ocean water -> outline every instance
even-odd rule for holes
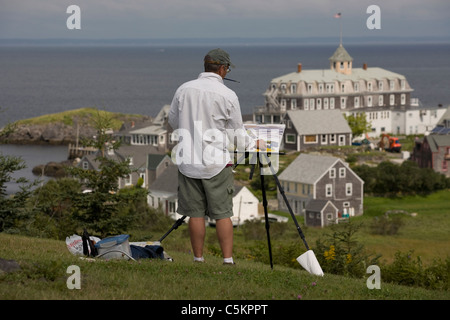
[[[109,46],[0,46],[0,127],[9,122],[41,115],[85,107],[93,107],[107,111],[143,114],[155,116],[164,104],[170,104],[174,93],[179,85],[198,76],[203,66],[203,57],[212,47],[200,46]],[[296,71],[298,63],[302,63],[303,69],[329,69],[329,58],[334,52],[338,45],[243,45],[225,46],[236,68],[227,76],[241,83],[225,82],[239,96],[242,112],[250,115],[254,107],[264,105],[263,93],[269,85],[271,79],[287,73]],[[405,75],[414,90],[412,97],[419,98],[424,106],[450,105],[450,44],[384,45],[352,45],[344,46],[354,59],[353,66],[360,67],[365,63]]]
[[[37,176],[33,174],[32,170],[36,165],[46,164],[51,161],[59,162],[67,160],[68,152],[68,148],[64,146],[43,146],[35,145],[37,146],[17,145],[0,145],[0,155],[5,155],[19,157],[25,162],[27,168],[24,168],[11,174],[13,178],[17,179],[22,177],[27,179],[31,182],[37,180],[41,181],[38,186],[52,178],[44,176]],[[6,185],[8,194],[13,194],[19,191],[19,185],[14,182],[9,182],[4,185]]]

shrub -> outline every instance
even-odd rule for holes
[[[437,190],[447,189],[450,183],[450,179],[439,173],[429,168],[419,168],[416,162],[410,161],[405,161],[400,165],[387,161],[383,161],[376,167],[370,167],[366,165],[356,166],[352,168],[359,177],[365,182],[364,189],[365,193],[371,193],[379,195],[389,195],[391,196],[399,194],[427,194]]]
[[[366,273],[367,266],[377,264],[378,260],[380,256],[371,257],[371,255],[366,254],[363,245],[359,244],[355,236],[362,225],[351,222],[330,226],[331,234],[327,234],[325,239],[319,239],[316,243],[317,248],[315,250],[317,258],[324,272],[355,277],[363,277]]]
[[[450,287],[450,259],[448,256],[445,261],[440,260],[434,260],[431,266],[425,268],[419,255],[415,259],[413,256],[414,249],[405,253],[397,252],[393,263],[382,268],[381,275],[383,281],[390,282],[402,285],[423,287],[429,289],[439,289],[448,290]]]
[[[403,221],[401,217],[399,216],[394,216],[392,217],[384,215],[384,216],[375,217],[372,222],[370,226],[372,235],[373,234],[382,235],[394,235],[398,233],[399,228],[403,225]]]

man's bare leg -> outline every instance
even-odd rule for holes
[[[233,226],[232,222],[230,218],[216,220],[216,231],[217,235],[224,259],[227,258],[232,258],[233,246]]]
[[[192,216],[189,220],[189,230],[190,234],[191,244],[193,251],[194,257],[198,258],[202,258],[203,256],[203,250],[206,231],[205,224],[205,219],[203,218],[192,218]]]

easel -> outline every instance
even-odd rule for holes
[[[265,175],[263,171],[264,165],[261,160],[264,158],[266,162],[267,167],[270,169],[271,173],[275,180],[277,187],[281,194],[291,216],[296,226],[298,232],[305,245],[307,250],[310,250],[303,233],[294,214],[287,198],[285,194],[284,189],[281,185],[269,157],[274,154],[278,156],[285,154],[281,152],[276,153],[256,151],[257,152],[251,152],[251,157],[250,161],[251,169],[249,177],[250,180],[252,180],[256,165],[258,165],[260,169],[260,178],[264,212],[266,232],[267,236],[269,255],[271,269],[273,269],[272,252],[271,244],[270,239],[270,227],[268,215],[268,205],[265,187],[264,182],[264,177]],[[242,160],[249,157],[250,153],[246,151],[236,163],[234,167],[235,168],[239,165]]]

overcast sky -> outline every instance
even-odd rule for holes
[[[344,37],[402,37],[406,39],[414,37],[443,37],[450,41],[450,0],[317,0],[313,1],[291,0],[0,0],[0,39],[48,39],[57,38],[80,39],[137,39],[160,38],[221,38],[238,37],[242,38],[281,37],[328,37],[339,36],[339,23],[342,22]],[[81,8],[81,30],[69,30],[65,24],[70,15],[66,13],[67,7],[74,4]],[[378,5],[381,11],[381,29],[369,30],[365,24],[370,15],[366,11],[370,5]],[[343,15],[340,20],[333,17],[338,11]]]

